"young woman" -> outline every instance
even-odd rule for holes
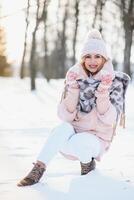
[[[80,56],[80,61],[74,66],[69,69],[66,75],[64,93],[58,107],[58,115],[63,122],[53,130],[39,155],[33,168],[28,175],[19,182],[17,186],[23,186],[32,185],[39,182],[49,163],[58,152],[67,158],[80,161],[81,171],[81,175],[86,174],[95,169],[96,164],[95,160],[100,160],[101,157],[108,149],[115,133],[115,129],[119,118],[124,112],[124,99],[127,86],[130,78],[124,73],[120,72],[115,72],[113,69],[112,63],[107,51],[105,43],[103,40],[99,31],[93,30],[88,35],[83,45]]]

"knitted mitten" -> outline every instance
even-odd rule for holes
[[[84,163],[80,162],[81,168],[81,175],[85,175],[91,171],[95,169],[96,165],[94,158],[92,158],[92,161],[88,163]]]
[[[38,183],[43,174],[46,169],[43,167],[41,167],[41,165],[37,163],[33,163],[34,165],[34,166],[27,176],[18,183],[17,186],[27,186],[32,185]]]

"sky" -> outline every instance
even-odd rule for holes
[[[25,21],[25,15],[23,10],[22,9],[26,7],[26,0],[21,1],[13,0],[1,0],[1,17],[2,15],[1,22],[1,26],[5,27],[6,38],[7,46],[7,53],[9,61],[13,61],[18,62],[18,60],[20,60],[22,55],[22,51],[24,40]],[[21,27],[20,25],[21,23]]]
[[[19,0],[1,0],[0,4],[1,6],[1,13],[0,17],[1,17],[0,25],[4,27],[6,35],[7,49],[7,54],[9,61],[13,62],[16,64],[20,63],[22,56],[24,44],[24,37],[26,25],[25,20],[25,14],[24,9],[28,8],[27,7],[27,0],[17,1]],[[50,19],[53,24],[55,24],[55,19],[54,15],[56,14],[56,10],[57,2],[58,1],[54,0],[53,1],[50,6],[51,12],[51,13],[49,16]],[[34,1],[32,0],[30,6],[34,8],[36,5]],[[32,31],[32,27],[31,25],[31,29]],[[10,3],[10,7],[9,5]]]

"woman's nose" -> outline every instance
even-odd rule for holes
[[[96,62],[94,58],[91,58],[90,62],[91,60],[91,64],[94,64]]]

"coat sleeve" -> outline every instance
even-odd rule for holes
[[[57,113],[59,118],[64,121],[71,122],[73,121],[77,113],[77,111],[76,107],[78,102],[79,90],[77,89],[70,89],[70,90],[66,92],[66,96],[65,97],[61,99],[61,101],[58,106],[58,110]]]
[[[117,117],[117,112],[115,106],[111,103],[110,98],[110,96],[108,88],[105,88],[105,90],[101,92],[101,91],[96,90],[95,95],[97,99],[96,100],[96,109],[98,120],[107,125],[115,125]]]
[[[79,93],[79,88],[75,87],[77,88],[71,86],[68,82],[65,82],[65,86],[61,101],[58,106],[58,110],[57,112],[58,116],[61,120],[69,122],[73,121],[77,113],[77,109],[76,108],[78,103]]]

